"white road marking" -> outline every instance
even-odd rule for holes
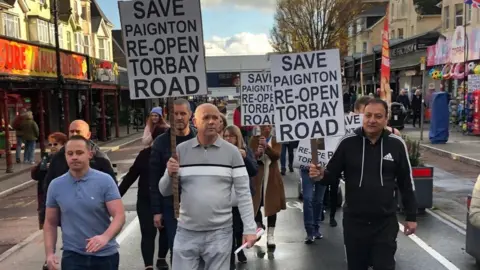
[[[137,215],[125,228],[116,238],[116,240],[119,245],[130,235],[136,230],[139,230],[139,220]]]
[[[447,269],[450,270],[461,270],[449,261],[434,249],[431,247],[425,242],[417,236],[414,234],[407,237],[411,239],[411,240],[424,250]],[[301,209],[302,213],[303,211],[303,203],[301,202],[296,201],[294,202],[289,202],[287,203],[287,207],[293,209]],[[404,231],[404,225],[399,222],[400,231],[403,233]],[[460,232],[460,228],[456,227],[451,227],[453,228]],[[449,222],[446,219],[445,222]],[[455,225],[450,225],[453,226]]]
[[[426,212],[448,226],[462,234],[462,235],[466,235],[466,225],[450,216],[440,211],[434,211],[427,209],[426,208]]]
[[[420,247],[428,253],[448,270],[460,270],[459,268],[455,266],[452,262],[449,261],[434,249],[417,236],[415,234],[411,234],[413,235],[407,236]],[[404,226],[400,223],[399,222],[400,231],[404,232]]]

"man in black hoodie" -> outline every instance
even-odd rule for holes
[[[309,176],[326,184],[335,182],[343,171],[345,178],[346,200],[344,208],[343,226],[344,230],[344,239],[349,270],[366,270],[371,263],[376,270],[395,270],[395,261],[394,257],[397,247],[396,240],[399,226],[396,214],[397,206],[394,193],[396,186],[400,190],[405,208],[406,218],[404,234],[409,235],[414,233],[417,225],[416,220],[417,208],[410,162],[407,148],[402,138],[389,132],[385,128],[388,118],[388,105],[380,99],[371,99],[365,107],[363,127],[356,130],[354,134],[350,134],[343,137],[325,169],[311,163]]]
[[[161,135],[156,138],[152,146],[150,161],[150,190],[151,206],[154,217],[153,222],[158,229],[163,226],[167,234],[170,250],[173,250],[173,244],[178,222],[175,218],[173,204],[173,196],[163,197],[159,190],[159,183],[160,179],[164,174],[166,169],[166,165],[171,156],[171,148],[170,135],[172,128],[176,134],[176,145],[196,137],[196,129],[188,123],[192,114],[190,103],[184,99],[176,99],[174,102],[174,111],[175,125]]]

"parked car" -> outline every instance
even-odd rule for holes
[[[478,268],[480,269],[480,228],[478,228],[472,225],[469,218],[470,207],[472,198],[470,195],[467,200],[467,218],[466,239],[466,252],[470,255],[476,259],[476,263]]]

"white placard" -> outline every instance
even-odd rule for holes
[[[279,142],[286,142],[300,140],[321,138],[329,136],[338,136],[344,134],[344,115],[342,81],[339,53],[339,49],[290,54],[271,54],[271,65],[272,81],[274,93],[275,111],[276,137]]]
[[[205,56],[200,1],[175,0],[163,1],[140,0],[118,2],[119,8],[129,79],[130,99],[144,99],[201,95],[207,95]]]
[[[311,145],[310,140],[301,140],[295,154],[294,160],[293,167],[303,169],[307,168],[311,162],[312,157],[311,152]],[[325,167],[336,149],[338,144],[343,136],[335,136],[331,137],[325,137],[325,150],[318,150],[318,159],[320,164],[324,165]],[[355,129],[362,126],[363,120],[363,113],[358,115],[351,115],[345,116],[345,134],[349,134],[353,133]]]
[[[476,90],[480,90],[480,75],[475,74],[471,74],[469,75],[468,76],[468,91],[471,92],[475,91]]]
[[[274,106],[273,93],[271,81],[271,76],[270,72],[257,72],[253,73],[241,73],[241,125],[246,126],[274,125]]]

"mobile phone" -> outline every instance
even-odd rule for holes
[[[259,126],[255,126],[252,132],[253,132],[253,135],[251,136],[259,136],[261,135],[261,131]]]

